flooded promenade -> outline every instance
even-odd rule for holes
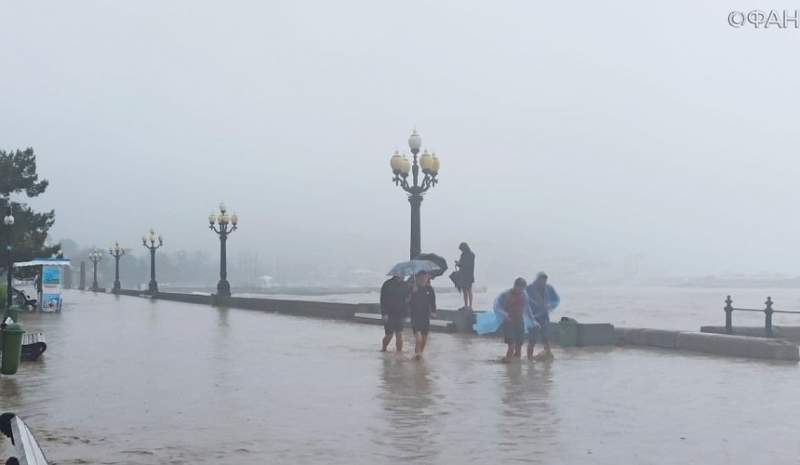
[[[558,350],[555,363],[496,363],[505,348],[497,340],[458,335],[432,334],[422,362],[378,352],[381,328],[373,326],[73,291],[65,293],[65,301],[73,304],[61,314],[22,315],[24,330],[45,332],[49,348],[40,362],[23,364],[16,376],[0,378],[0,406],[21,415],[36,433],[49,459],[59,464],[88,463],[120,464],[407,463],[604,463],[671,464],[800,463],[800,445],[795,436],[800,427],[800,370],[796,363],[775,363],[625,348]]]

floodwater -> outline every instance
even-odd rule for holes
[[[410,361],[411,343],[403,356],[378,352],[382,327],[263,313],[72,291],[66,293],[67,309],[61,314],[23,315],[22,324],[27,331],[44,330],[49,346],[41,361],[24,363],[17,375],[0,378],[0,410],[19,413],[37,436],[49,459],[58,464],[293,464],[414,463],[677,464],[800,463],[799,365],[624,348],[557,350],[554,363],[497,363],[505,348],[498,340],[433,333],[423,361]]]

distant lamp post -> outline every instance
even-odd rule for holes
[[[238,217],[235,213],[229,216],[227,212],[227,208],[224,202],[219,205],[220,213],[217,217],[213,212],[209,215],[208,220],[210,224],[209,228],[213,231],[218,234],[220,241],[220,279],[217,286],[217,296],[231,297],[230,285],[227,279],[226,248],[226,244],[228,235],[237,229]]]
[[[12,258],[12,230],[14,222],[14,219],[12,211],[12,207],[8,204],[4,221],[7,232],[7,284],[6,307],[10,308],[12,304],[12,269],[13,265]]]
[[[440,168],[440,162],[435,153],[428,153],[427,148],[418,160],[417,156],[423,141],[415,129],[409,138],[408,143],[413,155],[413,161],[396,151],[389,162],[394,175],[393,182],[399,186],[408,194],[408,198],[411,205],[411,225],[410,260],[415,258],[421,254],[421,226],[420,209],[424,194],[438,182],[437,176]],[[423,176],[421,180],[419,174],[421,168]],[[409,174],[411,174],[411,183],[409,183]]]
[[[124,247],[120,246],[118,242],[116,242],[114,247],[109,249],[109,253],[115,260],[115,280],[113,286],[113,292],[118,294],[121,289],[119,266],[120,259],[126,252]]]
[[[158,293],[158,288],[156,280],[155,261],[155,251],[163,245],[163,236],[160,235],[156,237],[154,228],[151,226],[149,238],[147,235],[143,235],[142,238],[143,245],[150,251],[151,257],[151,279],[149,283],[149,292],[152,296]],[[148,238],[150,243],[148,246]],[[156,245],[156,240],[159,243]]]
[[[92,291],[96,293],[99,289],[97,278],[97,264],[103,257],[103,253],[95,248],[89,255],[89,259],[93,264],[93,276]]]

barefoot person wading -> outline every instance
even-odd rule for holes
[[[502,328],[504,340],[508,347],[507,353],[504,361],[521,358],[521,349],[525,338],[526,326],[532,331],[531,327],[535,325],[529,298],[525,291],[527,282],[522,278],[517,278],[512,288],[505,291],[496,298],[494,305],[494,312],[502,318]]]
[[[541,334],[544,345],[544,351],[536,356],[537,359],[548,359],[552,360],[554,357],[552,353],[549,334],[550,326],[550,312],[560,305],[560,297],[551,284],[547,284],[548,276],[543,272],[539,272],[535,280],[531,285],[527,286],[526,291],[530,299],[533,315],[539,327],[531,331],[529,341],[527,348],[527,355],[529,359],[534,359],[533,353],[538,334]]]
[[[421,271],[416,274],[414,284],[412,285],[411,292],[408,298],[412,327],[415,339],[415,356],[417,359],[421,358],[423,352],[427,341],[430,325],[430,318],[436,316],[436,304],[435,293],[429,282],[429,275],[427,271]]]
[[[394,276],[385,282],[381,288],[380,301],[382,318],[384,323],[385,335],[382,341],[382,351],[386,351],[393,337],[396,336],[396,348],[398,352],[402,352],[403,344],[403,340],[402,336],[404,324],[407,317],[407,307],[406,303],[409,289],[402,276]]]

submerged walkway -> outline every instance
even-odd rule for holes
[[[379,353],[381,327],[240,310],[68,291],[64,300],[74,305],[60,314],[22,315],[25,330],[45,332],[49,347],[39,363],[24,363],[16,375],[0,378],[0,400],[5,411],[17,411],[33,429],[51,460],[60,463],[197,463],[334,463],[503,463],[523,459],[538,463],[602,464],[607,463],[667,464],[796,463],[800,448],[793,435],[800,427],[800,398],[795,394],[800,378],[798,365],[631,349],[557,349],[555,363],[496,363],[505,348],[499,340],[432,333],[423,362],[410,361],[411,344],[405,356]]]

